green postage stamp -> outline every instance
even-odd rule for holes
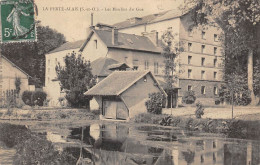
[[[0,29],[1,27],[1,42],[4,43],[13,42],[36,41],[36,29],[34,15],[34,5],[33,0],[0,0],[1,6],[0,10],[1,16],[0,22],[1,24]]]

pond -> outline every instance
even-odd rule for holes
[[[115,165],[116,164],[130,164],[165,165],[208,165],[212,164],[217,165],[260,165],[260,142],[258,141],[225,138],[212,134],[205,134],[197,132],[189,132],[175,128],[167,128],[151,126],[141,126],[135,127],[112,123],[110,124],[93,124],[82,127],[69,128],[69,133],[65,136],[55,132],[48,131],[44,133],[48,140],[52,141],[59,149],[70,153],[77,158],[82,157],[88,163]]]

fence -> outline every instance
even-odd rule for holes
[[[0,99],[0,107],[6,107],[11,105],[15,105],[16,103],[16,98],[20,97],[19,96],[16,90],[5,90],[7,91],[2,91]]]

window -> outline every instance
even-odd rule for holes
[[[205,45],[202,45],[201,48],[201,53],[205,53]]]
[[[50,68],[48,68],[48,73],[50,73]]]
[[[214,55],[217,55],[217,47],[214,47]]]
[[[50,78],[48,76],[48,83],[50,83]]]
[[[58,61],[57,63],[57,58],[55,58],[55,63],[57,66]]]
[[[191,37],[192,37],[192,29],[188,29],[188,36]]]
[[[216,87],[214,87],[213,90],[214,95],[217,95],[218,93],[218,88]]]
[[[139,67],[138,63],[138,60],[136,59],[134,60],[133,61],[133,70],[138,70],[138,65]]]
[[[145,61],[145,70],[148,70],[149,68],[149,61]]]
[[[205,58],[201,58],[201,66],[204,66],[205,62]]]
[[[202,39],[206,39],[205,36],[206,35],[205,31],[202,31],[201,36]]]
[[[94,46],[97,50],[98,46],[97,44],[98,44],[96,39],[95,41],[94,39]]]
[[[188,64],[192,64],[191,63],[192,56],[188,56]]]
[[[214,80],[218,79],[217,78],[217,72],[214,72]]]
[[[188,43],[188,51],[192,51],[192,43]]]
[[[217,59],[214,59],[213,64],[214,62],[214,67],[218,66],[217,65]]]
[[[48,65],[50,65],[50,58],[48,61]]]
[[[159,62],[154,62],[154,74],[158,74],[158,65],[159,67],[158,63]]]
[[[205,71],[201,71],[201,79],[205,79]]]
[[[190,69],[188,69],[188,78],[191,78],[192,76],[192,70]]]
[[[205,86],[202,86],[201,89],[201,94],[205,94]]]
[[[190,85],[188,85],[188,91],[191,91],[192,90],[192,86]]]
[[[214,34],[214,41],[217,42],[218,42],[218,35],[216,34]]]

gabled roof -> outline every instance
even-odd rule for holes
[[[99,30],[93,29],[93,31],[102,41],[108,48],[127,49],[127,50],[140,51],[150,52],[160,54],[162,50],[160,47],[155,46],[151,40],[148,37],[131,34],[122,33],[118,32],[118,43],[117,45],[113,45],[112,42],[112,30]],[[80,49],[80,51],[83,51],[85,47],[88,43],[90,39],[89,40],[90,37],[88,37],[88,38],[85,42]],[[90,33],[90,36],[94,35],[91,33]]]
[[[61,51],[73,49],[78,49],[82,46],[85,41],[86,40],[77,40],[79,41],[71,42],[67,42],[62,45],[59,47],[53,50],[48,53],[49,54]]]
[[[153,80],[157,83],[160,90],[166,95],[166,94],[162,88],[161,88],[156,80],[151,73],[152,72],[146,71],[115,71],[106,78],[90,89],[89,91],[85,92],[85,95],[96,96],[118,96],[125,91],[135,83],[142,78],[148,74],[150,74]]]
[[[162,12],[155,14],[148,15],[135,20],[134,22],[130,20],[135,18],[131,18],[125,21],[117,23],[111,26],[118,28],[118,29],[122,29],[136,26],[141,25],[143,25],[158,22],[175,18],[183,16],[185,13],[184,14],[181,10],[175,9],[176,10],[171,10]]]
[[[114,65],[112,64],[116,64],[119,62],[115,60],[110,58],[105,57],[101,57],[97,59],[92,62],[91,63],[92,70],[92,74],[98,76],[107,76],[113,72],[110,69],[109,71],[109,66]]]
[[[4,55],[0,56],[11,64],[11,65],[19,70],[25,74],[26,76],[31,77],[31,76],[19,67],[11,61],[6,57]]]

